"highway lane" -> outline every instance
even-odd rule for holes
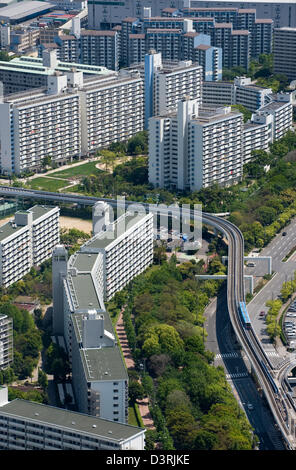
[[[229,383],[238,402],[245,412],[255,433],[258,437],[260,442],[259,450],[283,450],[284,448],[279,431],[275,429],[273,416],[265,400],[261,397],[241,355],[241,350],[231,324],[227,306],[226,289],[223,289],[215,300],[207,308],[205,312],[206,320],[205,325],[208,335],[206,341],[206,348],[215,353],[216,357],[214,362],[215,366],[220,366],[224,367]],[[246,374],[245,378],[235,378],[239,374]],[[253,406],[253,410],[249,410],[247,405],[250,402]]]

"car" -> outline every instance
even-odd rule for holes
[[[253,406],[251,403],[248,403],[247,406],[249,410],[253,410],[254,407]]]
[[[248,262],[247,265],[249,267],[255,267],[256,266],[254,262]]]
[[[261,316],[265,316],[265,311],[260,311],[259,315]]]
[[[284,231],[282,234],[282,236],[286,236],[287,234],[288,233]]]

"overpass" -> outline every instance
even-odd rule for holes
[[[244,242],[243,235],[237,227],[228,221],[208,213],[202,213],[189,209],[184,209],[183,213],[190,219],[199,218],[202,222],[212,226],[224,234],[228,241],[228,262],[227,285],[227,300],[230,319],[236,335],[242,347],[252,366],[253,373],[255,374],[266,397],[267,401],[288,449],[296,449],[296,443],[294,435],[294,429],[290,429],[286,414],[282,411],[285,407],[282,397],[274,383],[273,377],[272,364],[266,355],[253,329],[245,329],[239,313],[239,302],[245,302],[244,281]],[[92,205],[102,200],[113,206],[120,206],[123,210],[132,204],[141,204],[133,201],[119,201],[103,198],[99,198],[69,194],[31,190],[6,186],[0,186],[0,195],[7,197],[16,197],[84,205]],[[168,215],[172,217],[180,217],[180,208],[165,208],[144,203],[140,205],[146,210],[162,215]]]

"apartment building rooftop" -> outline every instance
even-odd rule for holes
[[[19,418],[23,418],[39,424],[58,426],[70,430],[74,430],[89,434],[106,439],[111,442],[120,442],[131,437],[142,433],[144,429],[129,425],[88,415],[34,402],[18,399],[16,399],[0,407],[1,415],[15,416]]]
[[[129,82],[134,79],[134,80],[138,80],[140,76],[131,75],[127,75],[129,76],[119,74],[119,76],[116,72],[112,72],[114,73],[108,77],[92,77],[94,78],[88,80],[84,80],[82,90],[85,91],[93,91],[98,89],[103,88],[108,85],[113,86],[114,86]]]
[[[56,64],[51,68],[44,65],[42,58],[31,57],[27,56],[20,56],[22,57],[17,57],[8,62],[6,61],[0,61],[0,70],[8,70],[20,72],[25,73],[29,73],[45,75],[54,75],[55,71],[65,72],[70,71],[74,68],[78,71],[82,71],[84,74],[91,75],[106,75],[114,73],[114,72],[102,66],[98,66],[85,64],[76,63],[64,62],[57,60]],[[72,39],[71,35],[68,37]]]
[[[251,32],[247,30],[233,30],[231,34],[234,35],[243,35],[248,36],[246,35],[251,35]]]
[[[21,226],[17,226],[17,225],[13,223],[13,218],[12,220],[1,226],[0,227],[0,242],[1,242],[10,236],[16,233],[22,229],[23,228],[25,227]]]
[[[214,46],[208,45],[200,44],[202,45],[195,46],[195,49],[202,50],[207,50],[213,47]]]
[[[41,217],[50,211],[55,207],[53,206],[39,205],[36,205],[24,212],[31,212],[33,213],[33,221],[34,221]],[[19,212],[23,212],[25,211],[17,211]]]
[[[260,123],[256,123],[248,122],[244,124],[243,129],[245,131],[246,131],[258,128],[262,128],[262,124]]]
[[[25,226],[23,225],[18,225],[14,222],[14,218],[13,218],[5,224],[1,226],[0,227],[0,242],[4,240],[8,237],[16,233],[21,230]],[[16,212],[16,214],[28,213],[32,212],[33,214],[33,221],[37,220],[39,218],[44,215],[48,212],[53,209],[53,205],[52,207],[48,206],[35,206],[27,210],[21,210]]]
[[[55,7],[52,3],[40,1],[24,1],[20,2],[13,2],[11,5],[0,8],[0,19],[3,20],[8,21],[12,23],[23,21],[28,18],[32,18],[40,15],[44,12],[52,10]]]
[[[73,324],[74,326],[74,330],[76,337],[76,339],[78,343],[82,343],[82,320],[83,314],[79,313],[76,313],[72,315]],[[112,323],[109,315],[106,311],[103,313],[104,317],[104,328],[107,332],[108,334],[113,336],[114,338],[114,331]],[[89,307],[89,309],[93,309],[95,307]],[[109,346],[108,350],[112,349]]]
[[[290,102],[288,101],[273,101],[260,108],[260,111],[274,111],[279,109],[283,107],[283,105],[286,105]]]
[[[139,33],[132,33],[134,34],[129,34],[129,38],[132,39],[145,39],[145,34]]]
[[[232,117],[240,115],[243,116],[241,115],[243,114],[238,111],[234,110],[229,106],[224,106],[226,107],[212,108],[201,108],[198,110],[198,114],[195,118],[193,117],[192,121],[200,122],[201,124],[208,123],[212,123],[220,120],[225,118],[226,117]]]
[[[237,11],[237,7],[229,7],[225,8],[219,7],[210,7],[212,8],[206,7],[205,8],[199,7],[188,7],[184,8],[184,11],[219,11],[224,12],[231,11]]]
[[[116,34],[116,30],[82,30],[80,34],[82,36],[115,36]]]
[[[164,33],[169,33],[173,34],[177,33],[181,33],[182,30],[181,29],[167,28],[159,28],[155,29],[151,28],[148,28],[147,31],[147,33],[157,33],[155,34]]]
[[[79,309],[84,310],[92,309],[105,310],[103,300],[99,298],[92,276],[90,272],[86,273],[87,272],[81,273],[77,272],[73,273],[69,272],[67,279],[75,309]]]
[[[135,215],[127,212],[127,213],[120,217],[114,222],[108,226],[106,231],[100,233],[84,244],[83,249],[93,248],[100,249],[104,249],[111,245],[113,241],[120,237],[127,230],[131,228],[143,219],[147,214],[139,214]]]
[[[296,32],[296,28],[292,27],[284,26],[285,27],[275,28],[276,31],[283,31],[292,32]]]
[[[232,28],[233,24],[232,26],[232,23],[215,23],[214,27],[217,28]]]
[[[76,252],[70,260],[70,263],[71,267],[77,268],[79,272],[90,272],[94,266],[95,263],[97,259],[97,253],[90,253]]]
[[[128,376],[126,368],[123,361],[119,347],[115,346],[113,347],[109,347],[89,349],[81,349],[80,353],[84,369],[87,382],[101,380],[105,381],[128,380]]]
[[[273,20],[271,19],[263,18],[259,18],[261,19],[256,19],[255,22],[255,24],[261,24],[259,23],[265,24],[263,23],[268,24],[272,24],[273,22]]]

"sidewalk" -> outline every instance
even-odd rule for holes
[[[132,357],[131,351],[128,345],[128,342],[124,328],[123,317],[124,307],[120,313],[118,320],[116,324],[116,330],[123,354],[127,369],[130,370],[135,370],[135,365],[134,361]],[[139,408],[139,409],[144,425],[146,429],[155,429],[153,421],[150,413],[148,404],[150,404],[147,397],[137,403]]]

